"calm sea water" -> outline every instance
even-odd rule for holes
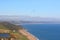
[[[25,28],[31,33],[37,37],[41,40],[60,40],[60,24],[24,24],[26,25],[21,25]]]

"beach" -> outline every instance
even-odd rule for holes
[[[40,40],[38,38],[31,34],[26,30],[25,29],[21,29],[20,31],[19,29],[19,33],[20,33],[25,36],[30,40]]]

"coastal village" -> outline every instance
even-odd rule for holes
[[[0,25],[0,40],[38,40],[38,39],[27,31],[23,28],[19,26],[12,24],[11,24],[7,22],[1,22]]]

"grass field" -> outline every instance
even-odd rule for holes
[[[5,30],[10,30],[10,32],[9,33],[13,35],[18,39],[16,40],[29,40],[26,38],[27,37],[23,35],[16,31],[17,32],[12,32],[14,31],[9,29],[10,25],[7,27],[2,24],[0,24],[0,29]]]
[[[1,24],[0,25],[0,29],[9,29],[5,27]]]
[[[16,40],[29,40],[26,38],[27,37],[17,32],[11,32],[12,35],[16,35],[14,36],[18,39]]]

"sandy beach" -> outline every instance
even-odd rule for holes
[[[31,34],[27,31],[24,29],[20,30],[19,29],[19,33],[23,34],[25,36],[30,40],[40,40],[38,38]]]

